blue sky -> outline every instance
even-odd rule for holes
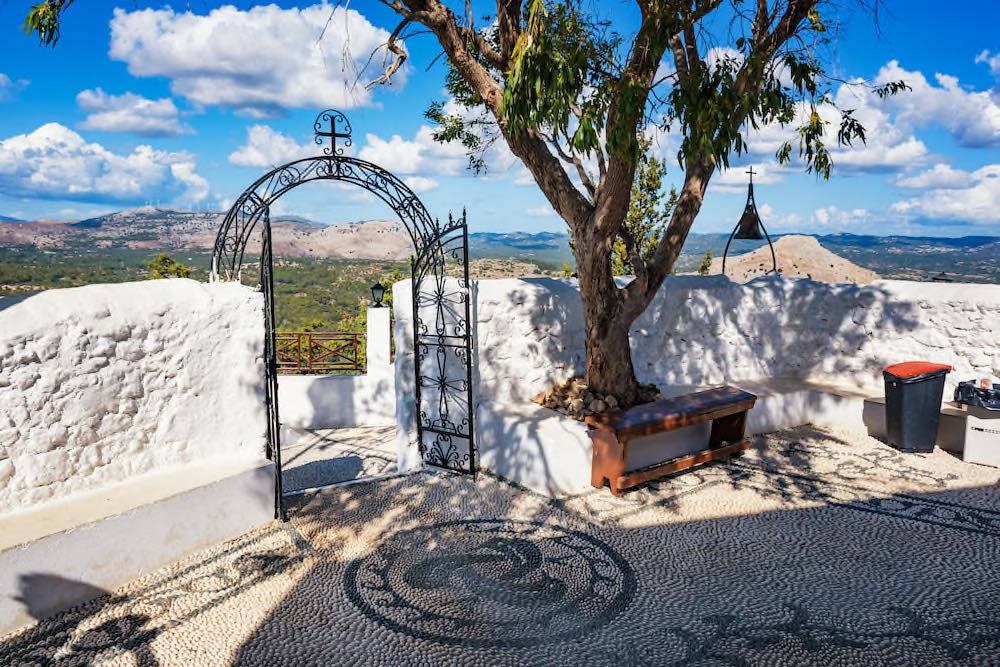
[[[344,109],[353,124],[355,154],[380,163],[406,178],[436,216],[467,206],[472,231],[561,231],[563,226],[517,160],[501,147],[491,152],[486,176],[471,175],[460,148],[435,145],[422,116],[430,101],[448,99],[442,88],[444,72],[433,37],[417,35],[405,43],[411,58],[395,84],[368,93],[354,82],[377,75],[377,66],[358,74],[368,57],[395,25],[395,15],[373,0],[352,0],[349,11],[337,10],[319,41],[331,9],[323,5],[222,6],[197,0],[180,4],[110,3],[81,0],[69,11],[57,49],[45,49],[19,31],[27,0],[0,4],[0,215],[31,219],[74,219],[149,203],[181,208],[223,208],[269,166],[313,152],[311,129],[316,112],[328,106]],[[884,103],[856,88],[833,89],[842,107],[853,108],[870,131],[867,147],[834,152],[834,176],[826,183],[802,172],[800,166],[776,167],[772,152],[789,131],[772,127],[750,137],[750,152],[714,180],[694,232],[727,232],[742,211],[747,163],[760,171],[756,198],[771,232],[943,235],[1000,234],[1000,13],[996,0],[967,0],[948,9],[930,0],[886,2],[877,33],[867,14],[848,15],[830,56],[833,74],[845,80],[904,79],[914,89]],[[358,191],[319,185],[295,191],[282,200],[280,213],[299,214],[327,223],[389,217],[389,212]],[[636,13],[632,2],[598,3],[627,30]],[[657,133],[658,148],[668,159],[670,177],[679,179],[673,137]]]

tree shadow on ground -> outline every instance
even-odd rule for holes
[[[996,473],[984,484],[984,470],[936,459],[926,466],[948,485],[951,470],[970,470],[966,484],[933,491],[931,481],[887,493],[892,475],[871,478],[867,487],[851,483],[848,496],[821,447],[850,449],[846,440],[825,434],[829,442],[807,443],[757,465],[736,461],[731,466],[753,469],[736,476],[727,465],[706,466],[688,488],[651,488],[650,495],[680,493],[680,511],[662,512],[656,503],[615,515],[623,505],[608,506],[605,521],[491,479],[428,472],[304,495],[290,507],[289,566],[276,569],[238,543],[218,550],[223,560],[203,568],[241,571],[242,575],[211,580],[269,607],[263,621],[250,626],[231,610],[231,652],[210,656],[215,664],[264,665],[341,664],[654,664],[712,662],[724,664],[876,664],[890,652],[909,664],[970,664],[989,659],[1000,647],[1000,564],[991,556],[1000,534]],[[84,619],[66,615],[43,622],[36,632],[0,641],[0,656],[28,655],[56,623],[78,633]],[[288,585],[281,596],[255,597],[254,582],[281,574]],[[207,588],[182,581],[155,616],[174,604],[186,609],[185,596]],[[183,646],[184,624],[174,624],[159,646]],[[120,644],[131,649],[144,633],[140,625],[126,627]],[[96,660],[109,654],[98,645],[78,648],[78,659]],[[785,484],[797,474],[814,477],[813,485]]]
[[[151,648],[150,643],[160,632],[145,629],[151,618],[147,613],[128,613],[103,621],[93,622],[105,609],[127,603],[128,598],[115,595],[86,583],[47,573],[22,575],[19,580],[20,594],[16,599],[24,605],[27,612],[38,621],[43,621],[56,610],[65,608],[67,601],[87,601],[59,615],[56,622],[43,623],[25,632],[25,637],[19,641],[16,635],[10,642],[0,641],[0,663],[7,665],[91,664],[91,658],[98,654],[118,655],[130,654],[139,667],[159,667],[160,663]]]
[[[695,507],[704,502],[709,515],[659,515],[653,507],[622,522],[600,524],[492,481],[426,474],[312,496],[292,511],[293,521],[321,555],[236,654],[232,664],[291,664],[279,657],[286,642],[297,642],[296,659],[318,664],[355,660],[382,663],[684,664],[701,660],[724,663],[875,664],[887,650],[911,662],[976,662],[1000,648],[998,565],[981,550],[1000,536],[997,514],[978,506],[995,488],[967,488],[961,506],[940,492],[885,494],[875,488],[846,497],[832,495],[824,482],[810,486],[784,485],[784,475],[760,470],[765,480],[719,477],[721,485],[708,484],[688,499]],[[629,582],[598,554],[592,568],[559,569],[573,558],[560,550],[573,538],[530,533],[538,555],[523,561],[530,548],[476,537],[483,522],[534,523],[547,529],[584,532],[619,555],[636,578],[627,603],[615,606]],[[590,590],[578,580],[593,571],[605,583]],[[572,600],[553,592],[582,590],[592,597]],[[433,551],[426,551],[428,531],[438,531]],[[457,521],[464,532],[450,532]]]

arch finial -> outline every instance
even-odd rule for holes
[[[329,141],[329,145],[323,148],[324,155],[335,156],[343,155],[343,148],[352,146],[352,128],[345,114],[338,110],[328,109],[319,114],[314,123],[315,144],[323,145]],[[344,139],[343,143],[339,147],[337,139]]]

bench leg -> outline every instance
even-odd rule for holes
[[[602,489],[606,481],[610,485],[612,494],[617,496],[622,494],[622,490],[618,486],[618,479],[625,473],[625,460],[624,445],[611,433],[594,429],[589,432],[593,443],[592,470],[592,486]]]
[[[709,448],[714,449],[722,446],[725,444],[733,444],[741,442],[745,436],[746,419],[748,413],[746,411],[722,417],[713,420],[709,442]]]

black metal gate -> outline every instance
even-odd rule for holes
[[[413,316],[414,386],[418,448],[426,464],[465,473],[476,472],[472,386],[472,332],[470,326],[470,287],[468,271],[468,238],[465,210],[457,220],[450,215],[444,224],[432,218],[416,194],[392,173],[372,163],[345,155],[344,148],[352,146],[351,125],[341,111],[325,110],[314,122],[315,143],[324,147],[321,155],[294,161],[270,171],[247,188],[229,210],[218,232],[213,251],[212,279],[241,281],[247,245],[256,236],[260,240],[259,289],[265,294],[265,403],[267,411],[267,450],[276,467],[275,516],[286,519],[282,498],[280,424],[278,405],[273,272],[270,206],[290,189],[314,180],[331,180],[352,183],[377,196],[395,212],[407,230],[414,247],[411,263]]]
[[[448,224],[437,230],[436,242],[411,260],[413,295],[413,311],[418,443],[423,460],[428,464],[471,474],[476,469],[473,421],[470,296],[466,215],[464,210],[461,219],[448,218]]]

